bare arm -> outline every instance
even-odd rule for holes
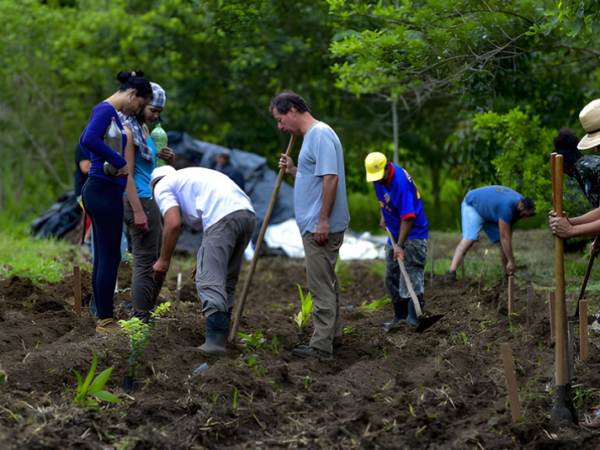
[[[78,162],[79,168],[83,174],[87,175],[88,174],[91,167],[91,161],[89,160],[82,160]]]
[[[127,165],[131,171],[132,175],[128,177],[126,188],[127,198],[132,208],[134,215],[135,226],[142,231],[148,230],[148,221],[137,192],[137,188],[133,176],[133,172],[135,169],[135,146],[133,142],[133,134],[131,128],[126,126],[124,127],[127,137],[127,144],[125,150],[125,158],[127,162]]]
[[[505,273],[512,274],[515,269],[515,264],[514,257],[512,249],[512,228],[510,224],[505,222],[501,218],[498,222],[500,235],[500,242],[501,250],[504,254],[507,262],[505,268]]]
[[[322,205],[318,224],[315,233],[315,242],[319,245],[324,245],[328,242],[330,225],[329,221],[332,210],[335,203],[337,191],[338,179],[338,175],[324,175],[323,178]]]
[[[165,276],[167,273],[170,265],[170,261],[174,252],[181,230],[181,224],[180,207],[174,206],[169,208],[164,215],[164,222],[162,246],[160,256],[154,267],[155,274],[158,276]]]
[[[412,229],[414,222],[415,218],[411,217],[401,221],[400,231],[398,239],[398,244],[394,251],[394,259],[399,259],[404,260],[404,249],[399,246],[405,244],[406,240]]]

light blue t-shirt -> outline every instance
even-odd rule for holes
[[[151,175],[155,167],[155,165],[157,150],[156,146],[151,137],[148,137],[147,142],[151,150],[154,161],[152,162],[144,158],[139,151],[135,151],[135,168],[133,177],[135,182],[139,198],[152,198],[152,193],[149,184],[151,179]]]
[[[302,236],[307,232],[315,233],[318,224],[322,205],[323,175],[338,175],[338,180],[336,197],[330,218],[330,233],[343,232],[348,226],[350,218],[346,193],[344,161],[342,147],[339,139],[333,130],[323,122],[316,122],[304,136],[303,142],[299,156],[294,190],[295,210],[296,220]]]
[[[524,197],[515,191],[503,186],[493,185],[472,190],[468,192],[465,198],[465,202],[476,210],[479,215],[489,222],[497,223],[501,219],[506,223],[511,224],[513,213],[519,201]]]

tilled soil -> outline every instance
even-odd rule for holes
[[[82,320],[73,313],[73,280],[71,276],[52,286],[36,286],[28,279],[13,277],[0,281],[0,361],[8,382],[0,388],[0,449],[255,449],[304,448],[315,449],[513,449],[597,449],[600,433],[573,425],[560,427],[548,422],[554,403],[554,348],[551,342],[546,292],[534,292],[528,323],[526,286],[516,287],[517,315],[507,319],[507,287],[499,285],[477,296],[477,283],[463,279],[445,286],[440,276],[426,281],[426,313],[444,314],[444,318],[422,335],[405,323],[387,331],[376,325],[393,317],[390,304],[371,313],[358,308],[385,296],[382,278],[370,269],[372,263],[356,261],[348,265],[342,297],[344,327],[348,327],[341,354],[329,360],[296,358],[290,352],[298,343],[298,329],[291,316],[300,310],[297,282],[307,291],[303,261],[280,258],[262,258],[254,277],[240,331],[253,335],[260,328],[265,340],[260,349],[251,351],[239,341],[229,346],[227,358],[204,358],[196,348],[204,341],[205,327],[194,286],[188,281],[181,291],[181,306],[174,317],[160,320],[152,334],[137,372],[141,389],[124,393],[119,388],[128,371],[128,340],[122,335],[99,337],[95,335],[95,320],[85,311]],[[106,389],[121,396],[122,404],[101,403],[99,408],[83,408],[72,405],[78,383],[72,369],[86,375],[92,363],[92,350],[98,354],[98,372],[111,366],[115,367]],[[575,363],[575,402],[582,422],[592,420],[600,381],[598,340],[591,336],[589,361]],[[524,420],[515,424],[511,419],[500,348],[504,342],[512,345]],[[128,300],[129,265],[121,269],[118,314],[126,319],[122,303]],[[171,274],[161,296],[166,302],[175,300],[176,275]],[[90,296],[90,274],[83,272],[83,296]],[[209,368],[193,373],[205,361]]]

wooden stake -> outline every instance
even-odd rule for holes
[[[431,243],[431,275],[430,279],[431,285],[433,285],[434,277],[434,270],[435,252],[434,254],[435,248],[435,242],[432,238]]]
[[[567,369],[568,377],[568,383],[570,383],[573,378],[574,374],[574,322],[568,321],[568,346],[567,350],[568,362],[568,371]]]
[[[587,300],[579,300],[579,323],[580,345],[580,358],[582,362],[588,359],[588,329],[587,322],[588,324],[587,313]]]
[[[528,329],[531,325],[531,324],[533,317],[533,289],[531,284],[530,283],[527,287],[527,306],[526,323]]]
[[[501,350],[505,375],[509,397],[512,419],[515,424],[521,417],[521,411],[516,378],[514,367],[514,361],[510,344],[501,344]]]
[[[81,280],[80,267],[74,264],[73,269],[74,290],[75,308],[75,312],[80,319],[82,316],[82,301]]]
[[[551,341],[554,342],[555,340],[555,311],[554,307],[555,301],[555,297],[554,292],[550,292],[549,291],[548,296],[550,323]]]
[[[514,312],[515,307],[514,302],[514,277],[509,275],[508,280],[508,312],[509,318]]]

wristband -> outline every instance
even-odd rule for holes
[[[397,246],[403,249],[405,249],[405,244],[397,244]]]

